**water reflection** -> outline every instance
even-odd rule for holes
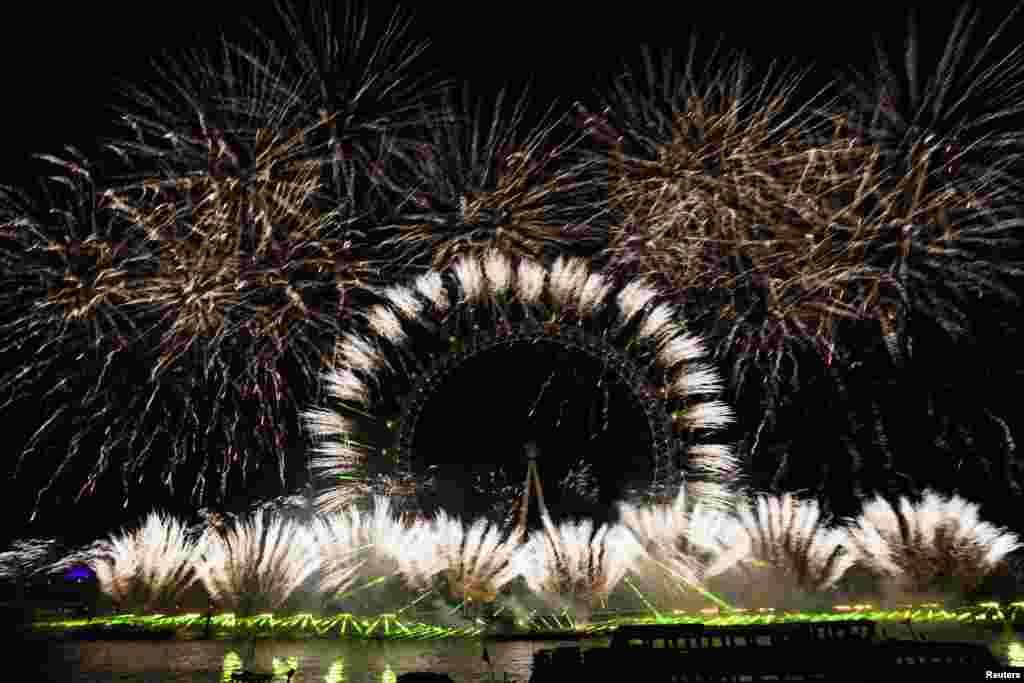
[[[50,643],[44,661],[63,663],[64,671],[51,677],[55,680],[114,683],[147,683],[158,681],[181,683],[232,683],[230,674],[243,670],[274,673],[281,682],[291,668],[297,671],[291,683],[394,683],[400,674],[412,671],[433,671],[447,673],[460,683],[476,683],[490,680],[490,668],[481,658],[480,641],[470,640],[399,642],[325,641],[249,641],[110,642]],[[1012,665],[1024,666],[1024,637],[1018,633],[961,629],[955,633],[945,629],[923,630],[929,640],[955,640],[987,643],[999,659]],[[541,648],[559,646],[557,642],[487,643],[496,680],[508,679],[525,683],[529,678],[533,651]],[[605,645],[607,641],[590,641],[580,644],[586,647]]]
[[[997,656],[1006,660],[1009,665],[1014,666],[1024,666],[1024,640],[1019,633],[1005,635],[1004,638],[999,641],[994,649]]]
[[[221,679],[222,683],[231,683],[232,674],[242,671],[244,668],[241,658],[237,652],[233,651],[228,651],[224,656],[222,674]]]
[[[457,681],[468,683],[490,680],[489,668],[482,660],[480,642],[471,640],[387,642],[343,641],[260,641],[247,641],[91,642],[48,643],[45,659],[63,669],[51,679],[112,683],[133,683],[159,681],[219,683],[232,683],[231,675],[239,671],[272,672],[278,677],[275,681],[284,681],[288,670],[297,670],[291,683],[394,683],[399,675],[413,671],[432,671],[448,673]],[[528,681],[533,650],[558,643],[501,643],[488,646],[497,681],[507,672],[509,680]]]
[[[324,683],[343,683],[346,681],[344,659],[339,658],[330,665],[324,678]]]

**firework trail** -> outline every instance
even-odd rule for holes
[[[337,481],[317,501],[322,509],[338,509],[371,492],[398,482],[416,482],[411,469],[412,433],[429,390],[462,359],[500,343],[541,338],[566,342],[604,359],[637,397],[649,419],[655,438],[655,486],[675,486],[680,468],[687,468],[725,496],[724,482],[735,467],[728,449],[705,441],[731,419],[728,407],[713,398],[721,387],[713,370],[700,361],[704,353],[700,342],[685,332],[672,306],[652,303],[658,292],[641,281],[619,288],[579,259],[558,259],[549,270],[526,258],[517,263],[493,250],[481,257],[463,256],[446,272],[430,271],[407,285],[387,289],[384,301],[365,312],[366,330],[346,332],[338,346],[338,368],[325,376],[326,391],[336,402],[336,407],[310,409],[305,415],[308,428],[319,442],[313,465],[323,475]],[[393,441],[376,445],[360,439],[360,422],[387,419],[396,414],[398,436],[391,434]],[[690,444],[688,452],[676,452],[682,438]],[[393,395],[410,397],[412,402],[401,405]],[[393,446],[398,455],[383,450]],[[427,368],[422,359],[432,359]]]
[[[991,573],[1021,544],[1018,536],[979,519],[979,506],[956,496],[944,497],[933,491],[925,491],[919,504],[902,497],[895,506],[879,496],[864,505],[861,515],[849,526],[849,538],[856,551],[857,562],[884,578],[896,591],[919,595],[945,591],[949,587],[936,582],[941,578],[966,591],[976,587],[986,575]]]
[[[54,571],[64,567],[62,548],[56,539],[27,538],[14,540],[6,551],[0,552],[0,579],[22,582],[33,576]]]
[[[265,101],[274,109],[287,110],[293,126],[310,132],[304,137],[310,157],[318,161],[322,171],[322,197],[330,210],[347,201],[363,207],[360,195],[371,194],[382,202],[374,208],[389,206],[399,197],[388,194],[395,188],[396,162],[409,156],[419,145],[417,132],[439,118],[430,103],[449,88],[418,66],[428,43],[411,39],[409,32],[410,19],[397,10],[373,42],[367,35],[372,26],[367,4],[345,3],[339,13],[338,4],[313,0],[304,14],[287,2],[274,3],[289,37],[284,44],[266,36],[257,25],[251,29],[261,39],[262,53],[237,50],[277,86]],[[248,99],[240,101],[243,109],[250,106]]]
[[[747,557],[751,548],[750,540],[731,512],[702,503],[699,497],[681,487],[675,499],[669,504],[640,506],[628,503],[619,503],[620,521],[634,536],[645,552],[644,558],[668,573],[675,580],[693,586],[700,586],[708,578],[719,575]],[[648,573],[642,569],[636,573],[643,575]]]
[[[224,531],[209,530],[202,542],[202,555],[196,563],[196,573],[212,600],[222,609],[229,609],[241,615],[249,615],[258,610],[279,608],[318,569],[320,560],[319,545],[313,529],[303,524],[271,515],[263,514],[239,521]]]
[[[1015,492],[1020,492],[1013,469],[1014,438],[1002,414],[1004,409],[980,397],[1000,395],[978,377],[993,365],[990,360],[957,374],[958,389],[951,390],[947,368],[949,354],[974,354],[980,334],[1008,339],[1019,305],[1021,257],[1019,232],[1022,224],[1020,178],[1024,149],[1020,113],[1024,108],[1024,61],[1019,44],[1004,52],[997,50],[998,40],[1010,37],[1020,4],[997,25],[977,30],[980,14],[961,7],[933,70],[928,74],[922,54],[929,46],[919,38],[912,18],[901,68],[895,68],[876,35],[877,62],[873,74],[848,73],[841,76],[842,96],[837,120],[860,152],[855,157],[864,181],[853,197],[858,212],[834,225],[835,254],[831,257],[837,273],[844,273],[849,302],[874,324],[896,369],[885,372],[890,379],[898,373],[901,386],[915,386],[919,417],[935,435],[937,449],[963,462],[963,453],[1002,449],[1008,482]],[[877,444],[891,439],[901,451],[900,436],[921,433],[902,420],[898,430],[868,416]],[[963,407],[964,382],[977,383],[980,406],[968,413]],[[871,395],[893,395],[891,390],[872,386]],[[908,397],[899,396],[900,414],[907,414]],[[989,470],[992,463],[982,457],[975,465]],[[991,445],[974,444],[988,438]]]
[[[311,156],[307,137],[313,130],[297,128],[294,114],[274,100],[287,85],[224,44],[220,58],[198,53],[161,71],[167,91],[134,92],[139,112],[125,116],[135,137],[110,145],[133,169],[110,194],[114,207],[148,231],[157,248],[159,271],[141,285],[135,300],[159,319],[159,360],[151,370],[151,404],[175,393],[171,414],[180,414],[179,433],[169,440],[175,464],[200,451],[224,453],[219,475],[223,497],[228,470],[239,465],[246,473],[251,455],[276,455],[281,480],[294,404],[310,388],[306,381],[331,362],[330,349],[336,337],[347,299],[371,270],[353,246],[360,233],[352,227],[352,210],[326,210],[316,205],[321,186],[321,163]],[[206,474],[200,472],[192,496],[202,497]],[[191,417],[211,413],[205,424]],[[204,407],[203,395],[218,397]]]
[[[876,35],[877,68],[873,77],[851,72],[845,79],[843,108],[849,111],[844,124],[866,154],[859,162],[867,191],[859,192],[853,201],[862,207],[862,222],[841,221],[836,237],[846,243],[843,258],[854,275],[850,282],[851,302],[880,323],[890,352],[900,360],[912,351],[911,315],[934,323],[953,335],[967,332],[969,303],[984,295],[991,302],[1017,299],[1009,280],[1020,274],[1019,237],[1020,172],[1024,158],[1024,136],[1017,116],[1024,106],[1024,62],[1019,44],[1006,55],[993,54],[992,47],[1013,20],[1019,6],[1004,19],[979,50],[972,52],[971,36],[980,14],[969,15],[969,5],[960,9],[935,72],[925,80],[919,70],[921,45],[912,18],[905,50],[905,74],[894,70]]]
[[[854,562],[854,555],[843,550],[847,542],[846,531],[840,528],[831,529],[826,526],[817,501],[801,500],[790,494],[779,496],[760,496],[738,510],[737,516],[750,541],[750,559],[765,563],[799,588],[809,592],[821,592],[834,585]]]
[[[459,256],[489,248],[539,260],[546,256],[575,252],[602,241],[600,209],[594,205],[595,185],[583,166],[569,158],[578,137],[559,132],[560,121],[552,116],[552,106],[536,126],[525,132],[527,100],[525,94],[506,112],[504,91],[496,99],[488,122],[479,104],[472,113],[467,93],[461,108],[449,101],[444,118],[429,130],[429,141],[420,143],[400,185],[407,197],[385,227],[384,248],[396,251],[403,265],[442,270],[452,265]]]
[[[18,461],[19,469],[40,454],[60,453],[56,467],[48,468],[48,482],[39,488],[35,505],[90,443],[86,436],[101,433],[116,435],[97,446],[92,471],[81,493],[90,490],[96,479],[109,466],[113,454],[136,430],[143,403],[137,384],[146,353],[136,345],[144,333],[138,307],[132,304],[139,283],[157,269],[157,260],[139,229],[110,208],[97,193],[92,168],[71,148],[66,159],[41,157],[61,168],[43,184],[44,198],[40,199],[7,187],[0,191],[0,253],[2,277],[0,300],[5,322],[0,329],[0,352],[16,359],[0,378],[4,412],[28,400],[43,420],[31,436]]]
[[[168,515],[154,512],[149,515],[138,529],[127,531],[95,544],[85,554],[99,582],[100,587],[121,609],[134,607],[152,611],[173,607],[185,592],[199,577],[196,571],[202,553],[208,550],[207,542],[189,539],[188,528],[178,520]]]

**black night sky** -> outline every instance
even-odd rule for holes
[[[433,43],[419,65],[486,99],[508,86],[514,94],[528,82],[538,112],[557,99],[566,111],[575,99],[588,99],[628,62],[636,63],[642,45],[686,51],[686,38],[695,33],[705,53],[722,36],[725,48],[746,50],[757,61],[816,65],[804,89],[812,95],[837,68],[867,69],[872,59],[871,33],[878,32],[898,63],[908,4],[875,2],[820,6],[812,12],[803,4],[625,3],[434,3],[373,1],[370,22],[380,28],[396,6],[414,15],[410,35]],[[863,349],[857,366],[836,371],[847,373],[858,431],[850,434],[848,412],[831,405],[830,376],[821,372],[791,394],[780,420],[747,464],[748,483],[759,489],[813,490],[834,500],[837,513],[852,512],[851,451],[863,460],[864,485],[902,493],[932,485],[948,491],[957,486],[995,522],[1013,523],[1012,507],[1021,504],[1012,475],[1021,475],[1007,449],[1005,435],[978,404],[997,405],[1018,444],[1024,433],[1018,399],[1021,379],[1020,338],[996,324],[978,330],[973,339],[951,344],[939,335],[918,349],[912,367],[896,371],[881,350]],[[26,6],[27,16],[0,29],[0,63],[5,64],[5,139],[0,151],[0,183],[22,185],[46,169],[30,155],[59,152],[67,144],[90,154],[109,131],[110,107],[118,101],[118,79],[142,83],[153,76],[146,64],[159,55],[212,44],[219,34],[243,35],[242,18],[218,2],[126,5],[119,9],[82,4],[56,11],[41,5]],[[556,350],[530,347],[496,358],[482,358],[447,385],[423,416],[426,426],[417,438],[447,455],[433,463],[447,484],[436,495],[455,498],[477,476],[487,476],[489,463],[507,462],[512,484],[521,485],[523,443],[536,439],[552,464],[541,465],[546,479],[557,480],[582,456],[592,461],[603,489],[599,503],[564,502],[571,513],[597,515],[619,485],[650,465],[622,454],[644,440],[642,419],[619,386],[606,395],[594,386],[601,373],[589,359]],[[132,495],[127,510],[114,490],[72,503],[80,482],[59,486],[37,523],[25,526],[36,483],[31,477],[7,478],[2,494],[11,510],[5,537],[56,534],[81,542],[132,520],[158,504],[184,513],[189,507],[154,483]],[[922,68],[935,63],[957,10],[923,1],[910,3],[921,11]],[[272,466],[264,476],[231,487],[234,501],[282,495]],[[4,418],[9,465],[13,468],[24,430],[17,421],[32,413],[24,406]],[[1006,15],[1013,3],[987,2],[976,35],[981,38]],[[757,424],[758,405],[736,404],[741,420],[731,435],[740,440]],[[272,35],[279,30],[269,3],[247,16]],[[304,455],[296,452],[288,471],[289,485],[299,486],[306,475]],[[927,413],[933,405],[958,419],[941,430]],[[887,464],[877,425],[896,461]],[[482,511],[487,501],[465,503],[467,511]],[[602,427],[605,411],[612,415],[608,429]]]

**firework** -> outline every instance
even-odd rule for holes
[[[47,483],[39,488],[35,506],[66,469],[75,462],[90,436],[105,433],[118,435],[99,444],[89,481],[93,481],[108,467],[115,448],[137,429],[142,400],[138,387],[139,363],[147,354],[137,346],[141,321],[131,303],[137,285],[156,268],[156,258],[138,229],[104,204],[97,192],[91,167],[72,149],[66,158],[42,157],[61,168],[43,186],[44,200],[6,187],[0,194],[0,224],[4,225],[0,246],[3,280],[0,304],[6,316],[0,331],[0,352],[13,355],[17,363],[0,378],[4,410],[10,410],[31,396],[35,416],[42,416],[42,423],[29,438],[19,460],[19,467],[34,454],[59,453],[57,465],[49,469]]]
[[[428,586],[436,565],[428,540],[432,540],[428,529],[407,522],[393,513],[391,502],[386,496],[376,496],[373,501],[372,511],[365,512],[354,506],[314,520],[321,550],[321,589],[325,594],[341,596],[360,579],[399,575],[410,585],[419,587]]]
[[[712,309],[719,325],[712,326],[719,353],[736,352],[741,359],[756,359],[761,367],[797,362],[792,344],[806,343],[826,353],[831,343],[835,315],[848,311],[836,292],[823,287],[808,256],[825,233],[832,217],[821,205],[822,195],[842,184],[846,177],[834,177],[829,167],[842,149],[839,142],[824,146],[810,141],[820,127],[812,110],[818,98],[796,101],[803,74],[771,68],[758,80],[743,55],[728,54],[705,76],[697,73],[695,40],[683,72],[676,71],[670,52],[659,67],[645,51],[645,78],[628,73],[618,81],[602,115],[594,115],[580,105],[580,124],[597,144],[608,146],[599,155],[607,158],[609,200],[619,217],[608,248],[613,268],[623,276],[632,273],[658,273],[670,290],[703,322]]]
[[[740,451],[751,462],[767,427],[775,428],[788,389],[799,390],[810,366],[831,364],[841,353],[837,343],[841,322],[862,315],[846,301],[841,279],[826,263],[830,227],[841,213],[833,198],[847,192],[857,179],[851,172],[849,139],[818,111],[827,105],[822,91],[809,97],[802,94],[806,73],[773,64],[759,74],[742,54],[713,52],[707,66],[698,64],[696,39],[681,70],[670,52],[659,63],[651,52],[645,52],[643,73],[628,72],[616,81],[599,114],[578,104],[578,125],[590,135],[590,153],[604,164],[611,222],[606,271],[622,282],[646,276],[656,284],[661,300],[674,303],[694,328],[705,336],[715,359],[730,368],[730,398],[739,406],[749,405],[756,418]]]
[[[31,577],[52,571],[64,564],[60,559],[61,551],[60,544],[54,539],[29,538],[14,540],[6,551],[0,552],[0,579],[22,582]]]
[[[562,523],[556,527],[546,515],[544,529],[534,532],[526,543],[520,562],[520,571],[530,589],[556,605],[564,599],[572,599],[578,621],[585,621],[591,609],[604,601],[634,566],[643,551],[632,535],[623,525],[603,525],[595,531],[593,523],[589,520]]]
[[[1009,486],[1020,492],[1011,470],[1015,445],[1003,408],[980,397],[1000,395],[989,390],[992,379],[981,380],[985,389],[967,413],[958,397],[972,391],[960,382],[974,382],[994,364],[988,360],[959,374],[957,389],[951,391],[947,372],[933,372],[932,361],[950,353],[973,350],[983,334],[1006,339],[1020,304],[1020,174],[1024,143],[1019,114],[1024,104],[1024,58],[1010,28],[1020,6],[995,25],[977,30],[980,14],[961,7],[931,72],[923,56],[930,46],[918,36],[912,20],[903,55],[903,69],[893,63],[876,38],[877,62],[873,74],[848,73],[841,76],[842,96],[836,119],[858,152],[852,160],[863,180],[852,197],[853,214],[840,219],[833,228],[835,248],[829,259],[836,274],[843,273],[848,300],[879,332],[892,363],[907,373],[900,383],[916,388],[920,419],[936,434],[935,445],[948,456],[959,480],[964,453],[1003,449]],[[881,445],[892,464],[886,441],[897,441],[893,450],[902,450],[901,436],[920,434],[920,428],[906,428],[908,398],[898,394],[902,422],[899,429],[885,427],[876,400],[871,399],[871,440]],[[1004,53],[997,48],[1002,39],[1011,39]],[[966,344],[937,351],[939,344]],[[987,468],[992,464],[984,459],[974,465]],[[851,428],[858,421],[851,411]],[[975,442],[991,438],[984,446]]]
[[[755,561],[767,565],[793,583],[795,587],[808,592],[820,592],[832,587],[853,563],[855,557],[843,548],[847,543],[846,530],[839,528],[832,529],[826,526],[817,501],[801,500],[790,494],[780,496],[761,496],[738,510],[738,518],[750,540],[750,557]]]
[[[747,556],[750,550],[750,540],[730,512],[702,504],[699,498],[682,486],[674,501],[670,504],[640,506],[621,502],[619,509],[621,523],[630,530],[645,551],[645,558],[668,573],[675,580],[690,585],[700,585],[707,579],[722,573]],[[642,570],[637,573],[641,575],[647,573]]]
[[[584,168],[566,160],[574,139],[560,139],[550,109],[538,125],[524,134],[526,97],[520,98],[506,115],[503,92],[494,104],[491,123],[484,120],[479,106],[472,115],[449,103],[449,114],[430,130],[430,142],[420,144],[409,171],[410,179],[401,182],[409,199],[399,207],[385,230],[396,233],[385,241],[384,246],[396,250],[403,263],[442,270],[452,265],[460,255],[489,248],[537,259],[601,242],[598,211],[591,203],[594,185],[585,178]]]
[[[863,186],[870,189],[854,198],[866,220],[841,222],[847,257],[859,262],[850,284],[852,304],[871,313],[880,323],[890,351],[899,360],[912,350],[910,316],[932,321],[953,334],[965,332],[970,302],[983,295],[989,303],[1015,297],[1008,278],[1019,274],[1019,260],[1011,257],[1019,218],[1019,175],[1024,154],[1024,136],[1015,117],[1024,105],[1024,62],[1019,44],[1002,56],[991,49],[1007,28],[1020,6],[988,34],[983,48],[972,53],[971,36],[980,15],[970,15],[966,4],[957,16],[936,70],[926,80],[919,71],[920,43],[912,20],[905,50],[905,74],[892,69],[880,42],[876,40],[877,68],[874,78],[853,72],[846,80],[845,101],[849,131],[872,152],[862,162]]]
[[[671,485],[683,466],[714,483],[726,479],[734,466],[728,448],[692,441],[704,439],[729,422],[730,410],[714,398],[719,385],[701,361],[701,343],[686,333],[668,305],[646,308],[657,292],[641,282],[618,289],[582,261],[558,259],[550,270],[525,258],[516,264],[496,251],[482,257],[467,256],[456,261],[444,279],[436,270],[421,276],[408,287],[386,291],[385,300],[362,316],[368,323],[364,334],[354,331],[345,335],[338,347],[338,369],[325,375],[326,388],[339,405],[306,412],[307,425],[320,442],[313,467],[340,481],[320,496],[321,508],[336,509],[373,490],[396,463],[398,480],[415,481],[410,465],[412,436],[424,402],[440,377],[473,354],[512,340],[549,339],[585,350],[612,366],[641,403],[656,438],[656,486]],[[360,422],[388,421],[388,442],[376,447],[360,439]],[[691,439],[690,453],[678,452],[680,437]],[[378,323],[383,320],[400,321],[400,330]],[[388,334],[375,333],[374,329],[390,329]],[[387,448],[397,449],[385,458]]]
[[[399,84],[412,52],[393,52],[403,27],[393,23],[380,54],[358,44],[340,48],[335,36],[316,31],[326,58],[347,57],[365,82],[346,78],[325,91],[335,100],[324,116],[310,114],[298,98],[309,79],[273,47],[264,59],[225,42],[218,53],[199,52],[155,65],[153,83],[130,91],[132,104],[124,110],[125,135],[107,144],[121,162],[118,177],[99,188],[85,162],[52,159],[68,169],[60,205],[36,207],[9,191],[4,197],[6,308],[19,311],[4,338],[9,351],[31,342],[37,358],[6,376],[4,403],[11,405],[35,386],[53,386],[44,396],[61,400],[52,409],[44,402],[44,421],[25,453],[52,446],[64,452],[50,484],[85,450],[98,453],[81,493],[93,492],[101,475],[120,459],[124,487],[142,477],[155,452],[167,452],[160,477],[168,487],[190,477],[194,501],[204,497],[208,480],[218,481],[224,498],[229,472],[275,463],[283,483],[286,451],[295,445],[295,406],[314,400],[317,376],[333,363],[332,350],[353,297],[374,276],[358,219],[366,207],[325,187],[326,167],[356,172],[324,149],[326,138],[339,135],[361,149],[368,130],[383,139],[388,115],[407,110]],[[366,27],[351,17],[343,27],[344,39],[359,39]],[[299,41],[299,61],[315,58],[312,43]],[[341,96],[362,97],[354,115]],[[373,100],[386,105],[379,121],[371,115]],[[56,368],[77,368],[73,377],[56,377]],[[59,431],[71,435],[69,444],[55,443]],[[335,119],[347,111],[343,133]],[[296,31],[298,19],[281,8]],[[397,58],[397,70],[384,63]]]
[[[918,595],[941,591],[948,587],[938,584],[939,579],[952,581],[962,590],[968,591],[979,584],[986,575],[992,573],[1020,543],[1017,536],[980,519],[978,506],[957,496],[944,497],[933,491],[925,491],[919,504],[902,497],[896,506],[878,496],[864,506],[861,515],[851,525],[849,535],[859,563],[887,580],[896,590]]]
[[[241,615],[248,615],[257,610],[279,608],[319,567],[320,555],[316,536],[308,526],[273,515],[261,514],[239,521],[223,532],[208,530],[203,543],[202,556],[196,564],[197,575],[211,598],[220,608],[232,610]]]
[[[395,162],[409,155],[420,143],[412,139],[414,131],[438,118],[428,102],[448,88],[416,65],[428,43],[410,39],[408,18],[397,10],[373,43],[366,36],[371,26],[368,5],[347,2],[339,12],[337,4],[318,0],[308,4],[305,14],[289,2],[274,3],[289,37],[283,44],[265,36],[258,26],[251,27],[260,39],[262,52],[237,50],[262,74],[273,80],[275,87],[265,102],[274,110],[286,111],[294,127],[310,132],[304,137],[311,158],[319,162],[322,173],[322,197],[332,209],[341,202],[364,203],[360,196],[372,192],[388,204],[397,197],[386,194],[395,188]],[[248,100],[240,100],[241,110],[251,106]]]
[[[342,594],[355,584],[359,577],[359,571],[365,562],[364,553],[366,541],[359,532],[359,528],[349,516],[341,513],[325,518],[319,518],[314,522],[318,525],[317,532],[321,551],[320,568],[320,591],[327,596]]]
[[[156,609],[173,607],[198,577],[196,570],[201,554],[207,550],[205,543],[190,540],[186,526],[169,515],[154,512],[150,514],[139,528],[109,538],[94,545],[87,554],[102,591],[121,607],[139,607],[151,611]]]
[[[493,602],[501,588],[515,578],[520,571],[519,556],[522,549],[517,534],[510,535],[485,519],[479,519],[467,526],[459,519],[442,512],[433,520],[433,543],[443,565],[442,573],[454,598],[476,602]]]
[[[1009,257],[1019,216],[1013,169],[1020,167],[1020,136],[1007,116],[1021,108],[1019,49],[982,71],[976,62],[961,74],[958,66],[966,33],[958,23],[938,77],[923,90],[914,84],[910,115],[878,113],[878,87],[854,83],[849,96],[862,111],[867,103],[875,119],[842,110],[840,98],[800,97],[802,74],[772,69],[756,80],[747,59],[735,54],[711,58],[712,69],[697,71],[695,40],[684,68],[678,71],[670,53],[658,64],[651,53],[644,54],[645,74],[622,76],[599,114],[579,104],[579,124],[592,140],[591,153],[605,162],[609,205],[616,215],[606,255],[611,271],[623,278],[650,273],[710,341],[717,356],[732,366],[732,396],[765,407],[745,449],[752,458],[766,425],[773,425],[787,384],[796,390],[808,375],[798,370],[816,357],[827,367],[837,360],[849,361],[864,345],[862,331],[874,329],[893,351],[907,339],[902,322],[912,313],[950,327],[963,319],[968,301],[980,293],[995,301],[1013,297],[1008,277],[1019,273],[1018,260]],[[977,101],[978,125],[972,141],[955,142],[950,136],[972,101]],[[983,138],[983,132],[1002,122],[1005,130]],[[999,155],[998,165],[982,160]]]

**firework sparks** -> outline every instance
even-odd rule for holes
[[[872,149],[871,156],[860,160],[866,196],[858,196],[854,203],[876,207],[864,225],[842,220],[846,257],[858,261],[849,282],[851,303],[879,321],[889,350],[899,362],[905,358],[914,331],[906,326],[911,312],[956,334],[964,333],[971,302],[984,295],[991,302],[1018,300],[1008,280],[1020,273],[1018,258],[1010,258],[1007,248],[1017,244],[1018,211],[1006,209],[1020,204],[1019,169],[1024,156],[1023,135],[1015,116],[1024,104],[1024,62],[1019,44],[1005,55],[993,54],[993,44],[1005,33],[1019,6],[988,34],[983,48],[971,54],[971,36],[980,16],[964,4],[958,14],[935,72],[926,81],[919,72],[920,41],[912,19],[905,54],[906,73],[894,71],[880,42],[876,40],[877,68],[874,78],[854,72],[846,79],[845,102],[851,112],[841,123]],[[991,129],[993,120],[1001,123],[998,132]]]
[[[766,424],[774,424],[785,385],[799,386],[806,361],[817,356],[829,366],[857,350],[842,336],[864,327],[878,330],[897,360],[908,355],[911,314],[951,329],[964,329],[969,303],[982,293],[991,301],[1015,301],[1009,278],[1020,274],[1019,258],[1008,257],[1018,222],[1019,187],[1009,169],[1020,167],[1020,135],[1007,118],[1021,107],[1019,47],[1000,60],[984,50],[975,61],[962,60],[971,25],[965,10],[956,23],[936,77],[923,86],[916,83],[916,38],[908,48],[909,87],[903,89],[880,53],[880,81],[854,78],[845,94],[854,112],[842,111],[843,97],[796,99],[803,74],[771,68],[756,80],[749,61],[741,55],[711,55],[711,69],[697,70],[695,40],[683,69],[677,70],[670,53],[659,65],[650,53],[644,53],[645,78],[631,73],[619,79],[600,114],[580,105],[579,125],[592,141],[590,152],[604,161],[610,207],[616,215],[606,252],[610,271],[622,281],[650,276],[708,338],[718,359],[730,358],[732,394],[736,401],[748,391],[765,395],[750,402],[764,405],[750,457]],[[1008,124],[1000,134],[986,134],[997,119]],[[969,109],[976,122],[963,122]],[[645,305],[638,299],[627,312]]]
[[[316,536],[310,527],[275,515],[260,514],[248,519],[242,519],[223,532],[208,531],[203,542],[202,556],[196,564],[197,575],[213,601],[223,609],[231,609],[242,615],[252,614],[255,610],[279,608],[319,567],[320,558]]]
[[[96,544],[87,554],[102,590],[120,607],[139,607],[149,611],[173,607],[184,593],[198,578],[195,568],[202,553],[207,551],[206,542],[190,539],[186,525],[168,515],[152,512],[140,527]]]
[[[352,295],[373,279],[352,202],[324,204],[324,167],[315,143],[333,123],[335,114],[309,120],[281,100],[296,90],[284,70],[275,68],[226,43],[218,54],[197,53],[154,66],[158,77],[147,88],[131,91],[132,103],[122,118],[128,134],[108,144],[126,169],[110,187],[98,188],[85,162],[47,158],[64,166],[64,196],[47,211],[5,192],[2,219],[14,240],[4,242],[5,258],[16,281],[3,288],[19,298],[5,303],[5,309],[22,309],[4,344],[12,350],[36,336],[39,359],[3,381],[8,406],[43,378],[52,380],[51,396],[64,398],[30,440],[26,453],[53,445],[55,427],[70,420],[75,426],[54,480],[74,462],[83,446],[99,454],[82,490],[90,493],[113,461],[121,459],[124,485],[143,476],[154,452],[168,452],[161,478],[169,488],[185,477],[193,478],[192,499],[204,499],[208,479],[219,480],[222,499],[230,471],[275,459],[283,483],[286,451],[295,443],[295,404],[312,400],[318,375],[333,363],[332,352]],[[58,381],[51,376],[58,366],[79,368],[75,377]],[[78,356],[72,361],[51,351],[59,347]],[[85,395],[78,410],[71,390]]]
[[[28,442],[19,460],[19,467],[34,453],[46,452],[50,447],[61,454],[57,466],[49,469],[49,482],[39,488],[35,509],[47,491],[76,459],[89,437],[105,433],[116,437],[100,443],[90,482],[103,473],[119,443],[136,432],[141,407],[138,386],[139,362],[147,354],[136,346],[144,320],[132,304],[139,283],[155,269],[157,262],[139,230],[116,213],[97,191],[91,168],[71,149],[68,159],[44,158],[61,166],[63,172],[48,179],[45,202],[8,188],[0,192],[0,223],[8,228],[0,244],[3,281],[0,303],[6,315],[0,331],[0,352],[18,354],[19,363],[0,378],[4,411],[29,397],[42,421]]]
[[[539,125],[525,134],[520,133],[525,121],[526,98],[520,99],[504,119],[502,94],[495,104],[495,121],[488,126],[479,111],[467,117],[450,104],[448,115],[432,129],[430,142],[423,145],[411,170],[409,200],[387,230],[396,232],[384,244],[401,252],[403,262],[443,269],[455,263],[462,254],[491,247],[508,253],[538,259],[546,253],[589,244],[599,238],[596,212],[587,198],[594,188],[575,164],[562,162],[573,141],[556,139],[556,124],[548,112]],[[502,290],[500,281],[494,287]]]
[[[437,119],[429,103],[448,88],[416,65],[429,44],[412,38],[409,33],[410,19],[396,10],[374,43],[367,39],[371,13],[350,4],[341,6],[319,0],[308,4],[305,14],[289,2],[275,2],[277,12],[288,34],[288,42],[281,45],[253,26],[266,51],[259,54],[238,50],[259,74],[272,79],[278,86],[265,103],[270,111],[286,112],[296,129],[310,131],[305,137],[308,158],[316,160],[321,170],[321,193],[332,207],[345,202],[363,203],[361,197],[370,193],[383,202],[394,201],[396,161],[418,149],[418,141],[412,139],[412,131]],[[241,111],[251,108],[249,100],[239,101]]]
[[[550,601],[557,603],[566,597],[573,600],[578,623],[586,621],[590,609],[604,601],[632,568],[643,551],[627,528],[621,525],[603,525],[595,531],[593,523],[589,520],[578,522],[566,522],[556,527],[545,515],[545,529],[532,533],[524,548],[521,564],[521,572],[530,588]]]
[[[781,496],[761,496],[738,511],[738,518],[751,543],[751,558],[767,564],[793,581],[797,587],[811,592],[822,591],[833,585],[854,562],[853,554],[841,550],[848,538],[844,529],[826,527],[817,501],[801,500],[789,494]]]
[[[720,355],[730,351],[793,356],[788,344],[802,341],[818,345],[831,339],[835,314],[854,315],[853,310],[822,287],[816,264],[808,256],[808,240],[820,241],[831,223],[820,199],[846,182],[833,172],[831,159],[845,149],[841,140],[824,145],[812,141],[817,130],[810,101],[799,105],[793,99],[803,75],[776,71],[774,65],[756,87],[748,61],[739,55],[726,55],[710,79],[696,73],[694,40],[685,71],[675,72],[668,53],[660,72],[645,52],[646,80],[630,75],[616,82],[614,94],[601,116],[583,109],[582,126],[605,152],[610,202],[619,215],[608,249],[614,273],[650,274],[664,280],[667,291],[686,304],[689,317],[704,325],[701,313],[714,310],[716,325],[711,325]]]
[[[341,596],[361,578],[395,574],[401,569],[397,559],[407,555],[414,545],[409,542],[414,540],[407,526],[391,512],[390,501],[384,497],[376,497],[371,513],[361,512],[357,507],[350,507],[340,512],[317,519],[315,523],[321,551],[320,578],[322,591],[329,596]]]
[[[449,516],[442,511],[433,522],[434,543],[444,566],[442,570],[454,598],[478,602],[490,602],[496,599],[499,590],[518,575],[520,567],[518,562],[521,546],[517,535],[509,535],[485,519],[478,519],[467,527],[460,519]]]
[[[918,504],[904,497],[894,506],[879,496],[864,505],[861,515],[850,525],[849,536],[857,554],[858,562],[892,582],[898,590],[919,594],[942,590],[935,582],[940,577],[951,579],[964,591],[977,586],[985,576],[995,570],[1008,554],[1020,547],[1020,540],[1016,535],[981,520],[978,506],[957,496],[944,497],[933,491],[926,491]]]
[[[619,509],[621,523],[630,530],[645,551],[646,557],[669,572],[672,577],[689,585],[701,585],[706,579],[722,573],[749,555],[751,543],[732,513],[702,503],[700,497],[681,487],[679,492],[671,504],[649,505],[641,506],[621,502]]]
[[[65,564],[60,558],[61,550],[60,546],[55,539],[28,538],[15,540],[8,549],[0,553],[0,578],[21,582],[33,576],[52,571]]]

